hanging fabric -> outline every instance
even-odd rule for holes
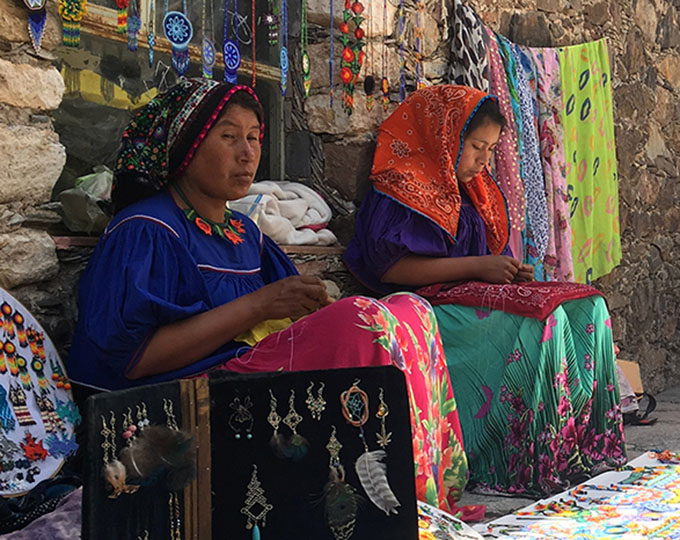
[[[536,87],[539,139],[548,208],[551,217],[548,244],[544,261],[544,270],[550,280],[565,281],[573,281],[573,266],[571,250],[571,229],[567,196],[562,124],[561,119],[562,103],[558,51],[552,48],[525,48],[533,59],[537,72]]]
[[[502,132],[496,148],[495,157],[495,168],[497,179],[507,200],[510,225],[510,245],[513,255],[518,259],[523,260],[523,252],[522,233],[524,229],[525,217],[525,210],[524,189],[519,170],[517,132],[506,76],[495,35],[491,29],[484,27],[489,37],[488,48],[488,57],[490,69],[490,91],[498,97],[500,109],[507,122],[506,128]]]
[[[611,271],[621,260],[619,217],[618,180],[613,118],[611,81],[607,40],[603,39],[598,41],[559,49],[560,70],[564,100],[562,115],[565,137],[565,154],[573,240],[572,251],[575,277],[575,281],[588,284]]]
[[[187,10],[186,0],[183,0],[182,7],[183,11],[169,11],[168,6],[168,0],[165,0],[165,15],[163,21],[163,28],[166,39],[171,42],[172,48],[172,66],[178,76],[183,76],[188,70],[190,61],[189,57],[188,46],[193,36],[193,28],[191,23],[186,14]]]
[[[224,71],[224,80],[232,84],[237,84],[237,73],[241,63],[241,56],[238,38],[239,19],[238,10],[238,0],[233,0],[233,13],[229,13],[230,0],[225,0],[224,11],[224,36],[223,49]]]
[[[469,86],[489,93],[489,69],[487,57],[487,46],[489,38],[480,19],[472,8],[462,2],[456,2],[453,18],[453,38],[451,42],[449,77],[449,83]]]
[[[534,277],[540,281],[544,281],[543,262],[548,244],[549,228],[549,220],[538,139],[535,106],[532,97],[533,92],[529,85],[527,74],[531,72],[533,77],[533,64],[529,58],[517,49],[517,45],[511,45],[509,52],[514,59],[516,78],[516,84],[522,121],[520,135],[522,142],[522,151],[520,155],[522,166],[527,212],[526,235],[528,239],[525,243],[525,260],[535,268]]]

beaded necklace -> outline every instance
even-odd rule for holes
[[[252,68],[251,77],[252,82],[251,85],[254,89],[256,85],[256,0],[251,0],[251,70]]]
[[[238,40],[238,26],[239,22],[238,15],[238,1],[234,0],[233,12],[231,16],[229,14],[229,8],[230,0],[225,0],[224,11],[224,33],[223,56],[225,69],[224,74],[225,81],[233,84],[237,84],[237,71],[241,63],[241,55]],[[233,33],[233,38],[229,37]]]
[[[329,95],[330,99],[330,106],[332,110],[333,104],[333,97],[334,75],[334,19],[333,21],[334,5],[333,0],[330,0],[330,45],[329,68],[329,79],[330,91]]]
[[[367,110],[371,111],[375,104],[375,98],[374,94],[375,88],[375,78],[373,77],[374,67],[374,53],[375,49],[374,44],[373,11],[373,2],[369,0],[368,9],[368,18],[369,22],[367,39],[369,40],[368,67],[368,74],[364,79],[364,90],[366,97],[365,105]]]
[[[200,229],[205,234],[209,236],[216,236],[220,238],[229,240],[232,244],[237,245],[244,242],[242,235],[246,232],[241,220],[235,219],[231,211],[225,207],[224,222],[220,223],[211,220],[200,215],[191,204],[187,198],[175,182],[171,185],[187,207],[182,210],[186,218]]]
[[[288,49],[288,11],[287,0],[281,0],[281,37],[280,42],[281,46],[280,51],[280,60],[281,78],[280,83],[282,95],[285,96],[287,87],[287,78],[289,66]]]
[[[127,33],[128,15],[128,11],[130,0],[115,0],[117,8],[117,33],[123,35]]]
[[[65,46],[78,47],[80,42],[80,26],[83,16],[87,14],[87,0],[59,0],[58,10],[63,20],[62,25],[62,41]]]

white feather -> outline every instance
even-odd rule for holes
[[[398,514],[397,508],[400,504],[389,485],[386,474],[386,466],[382,461],[386,456],[386,452],[382,450],[377,450],[370,452],[366,452],[359,457],[356,462],[355,467],[360,482],[368,497],[378,508],[382,510],[388,515],[391,513]]]

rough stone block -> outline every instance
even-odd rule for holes
[[[16,64],[0,58],[0,102],[19,107],[46,110],[52,110],[58,108],[63,97],[65,88],[63,80],[56,68],[52,67],[45,69],[26,64]]]
[[[325,167],[324,173],[330,185],[338,190],[344,198],[356,201],[362,199],[370,185],[368,178],[370,173],[375,146],[375,141],[345,143],[324,143]]]
[[[623,63],[628,72],[632,74],[637,72],[645,67],[646,63],[646,55],[641,31],[635,26],[628,34],[626,37],[625,52],[623,59]]]
[[[394,28],[395,20],[397,9],[391,2],[386,2],[387,15],[385,24],[383,24],[382,7],[382,3],[380,3],[380,10],[377,9],[377,3],[374,5],[373,10],[372,35],[382,36],[391,34]],[[310,23],[318,24],[325,27],[329,27],[330,0],[309,0],[307,7],[307,16]],[[336,34],[339,34],[338,26],[343,20],[344,1],[334,0],[333,13]],[[362,26],[368,35],[369,32],[369,22],[365,21]],[[363,5],[368,9],[368,4],[364,0]]]
[[[508,37],[513,42],[529,46],[540,47],[552,46],[551,37],[547,19],[542,13],[536,12],[530,12],[526,13],[516,13],[511,16]]]
[[[54,276],[58,271],[59,266],[54,242],[46,232],[29,229],[21,229],[14,232],[0,235],[0,286],[7,289],[31,283],[47,280]]]
[[[643,35],[649,43],[655,43],[657,36],[657,28],[658,20],[657,11],[654,4],[651,0],[637,0],[635,3],[634,18]]]
[[[60,175],[66,160],[65,148],[59,143],[58,135],[53,130],[24,126],[10,126],[0,123],[0,161],[3,165],[0,169],[0,203],[23,201],[32,206],[49,201],[52,189]]]
[[[671,85],[675,88],[680,88],[680,56],[676,53],[671,53],[662,60],[658,65],[658,70]]]
[[[365,96],[362,90],[357,89],[354,94],[354,113],[349,117],[342,109],[341,91],[336,92],[332,109],[330,105],[328,95],[322,94],[311,96],[305,102],[305,113],[309,129],[314,133],[322,134],[347,135],[355,135],[375,132],[384,119],[396,108],[396,104],[390,104],[390,107],[386,113],[381,106],[375,106],[370,112],[365,109]]]

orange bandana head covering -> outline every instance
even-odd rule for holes
[[[442,85],[420,89],[412,94],[384,121],[379,130],[371,177],[376,189],[415,211],[429,218],[455,239],[459,220],[461,201],[456,169],[463,145],[463,135],[468,124],[479,106],[486,99],[497,99],[481,91],[463,86]],[[493,254],[500,254],[507,244],[509,236],[506,202],[500,189],[486,166],[482,172],[465,185],[465,189],[485,224],[488,247]]]

